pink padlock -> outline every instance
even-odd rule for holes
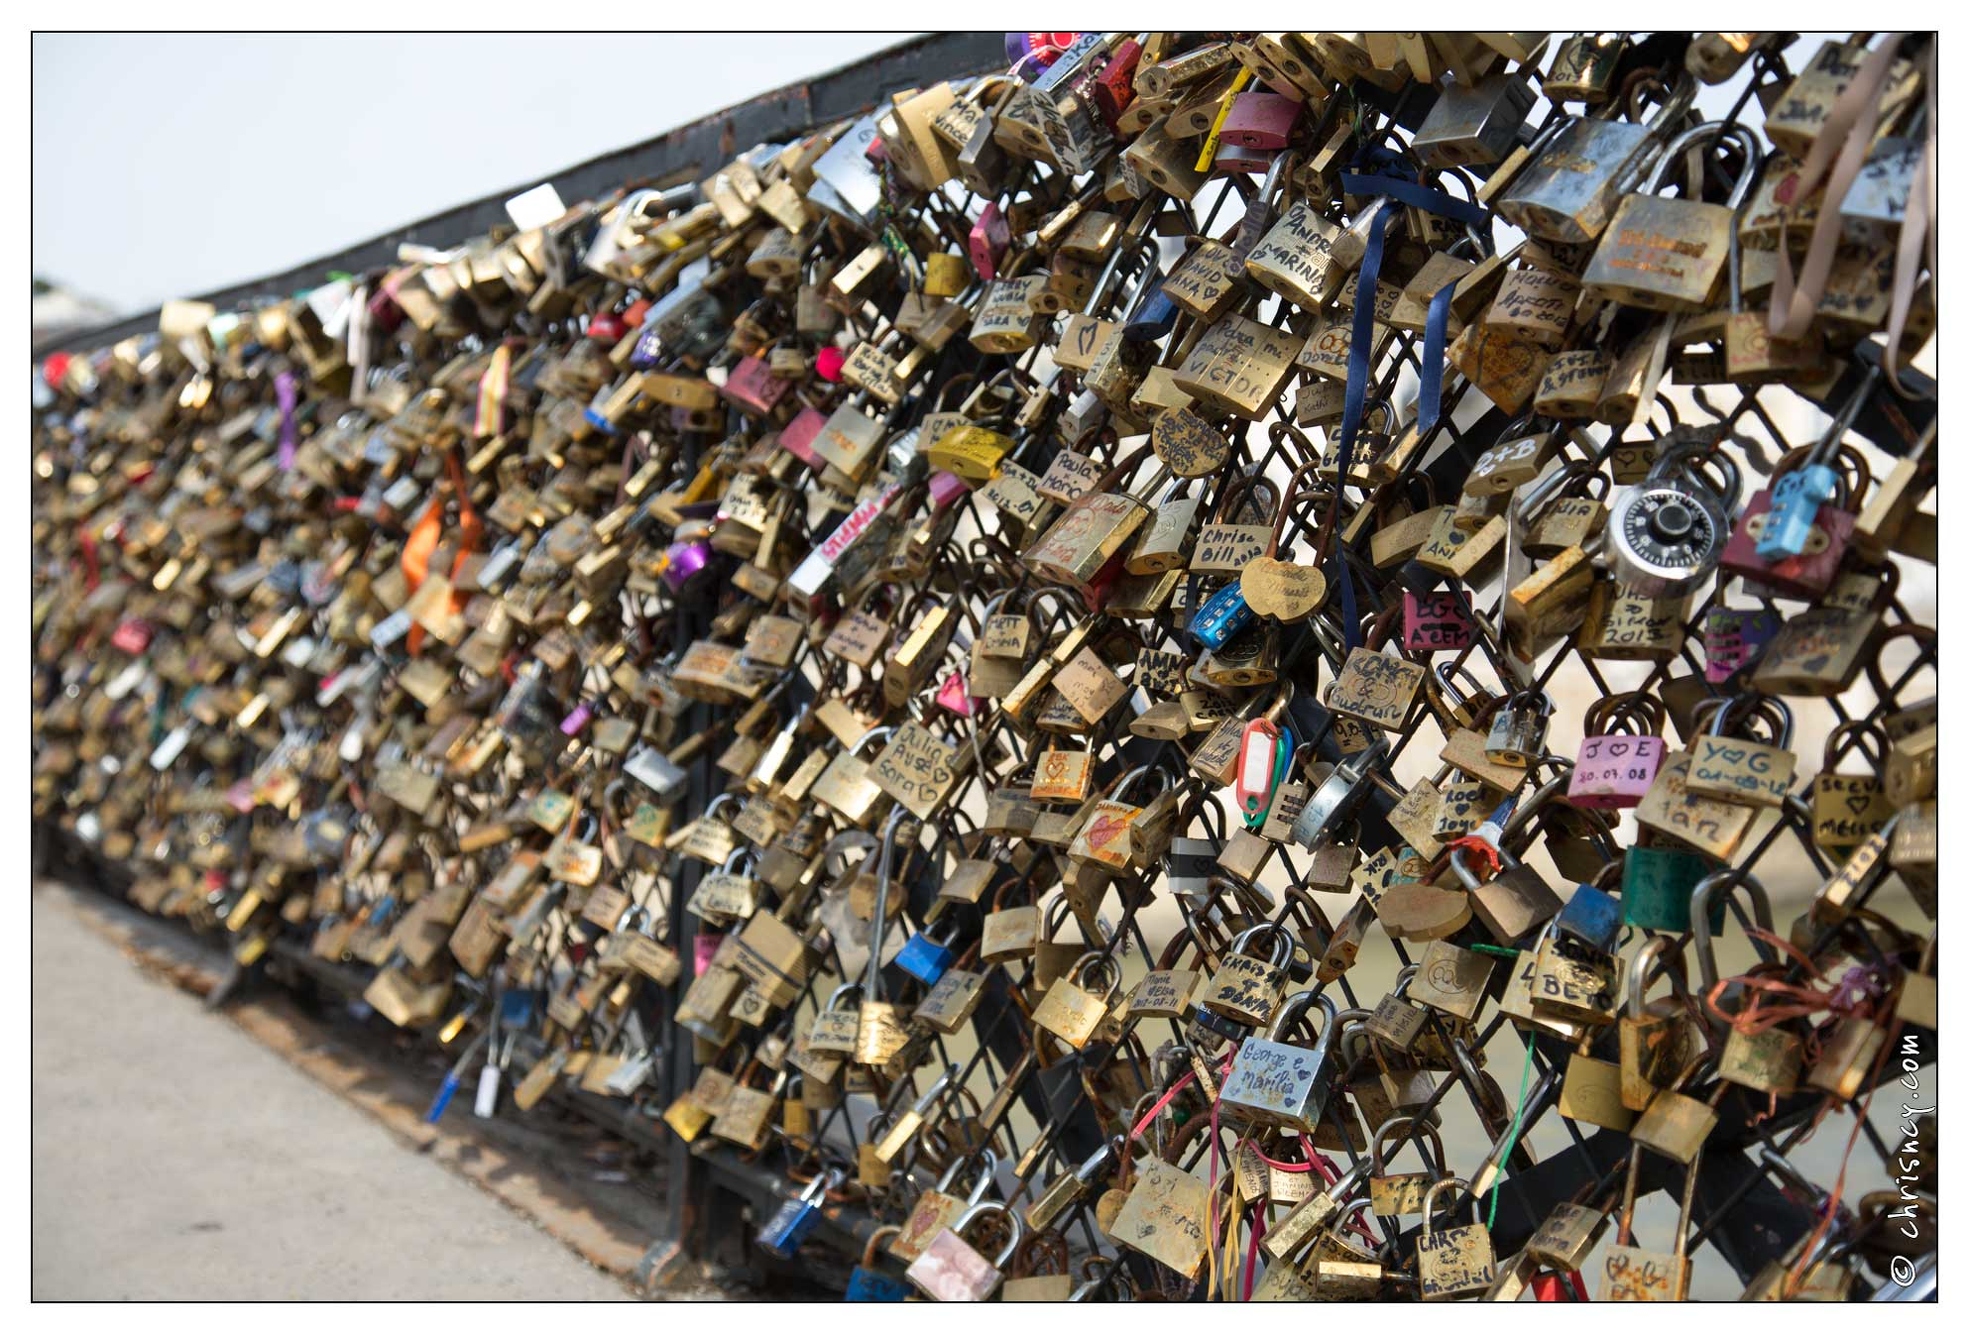
[[[1669,747],[1660,734],[1664,708],[1658,699],[1634,691],[1598,699],[1587,711],[1583,720],[1586,734],[1568,784],[1567,801],[1581,809],[1624,809],[1638,806],[1652,785]]]
[[[932,512],[939,514],[969,493],[971,488],[960,478],[951,472],[939,469],[932,472],[929,477],[927,487]]]
[[[973,697],[969,694],[963,672],[954,669],[948,675],[940,687],[936,696],[937,702],[945,710],[963,717],[971,717],[973,710]]]
[[[1009,245],[1010,238],[1009,223],[994,200],[986,204],[977,220],[973,224],[968,237],[968,251],[975,270],[983,280],[990,281],[997,277],[999,263]]]
[[[724,937],[717,934],[698,934],[693,937],[693,948],[694,976],[701,976],[709,966],[721,945]]]
[[[791,381],[775,377],[770,373],[769,362],[762,354],[742,358],[732,367],[720,392],[725,399],[747,415],[763,417],[769,415],[791,386]]]
[[[1234,98],[1220,133],[1220,142],[1257,150],[1277,150],[1285,147],[1302,111],[1302,103],[1280,94],[1246,90]]]
[[[1473,628],[1460,598],[1451,592],[1424,592],[1404,591],[1403,647],[1409,651],[1460,650],[1472,643]]]
[[[811,406],[806,406],[780,431],[778,444],[814,469],[823,469],[827,463],[812,447],[813,440],[817,439],[826,426],[827,416]]]

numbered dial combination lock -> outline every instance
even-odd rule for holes
[[[1719,455],[1703,460],[1728,476],[1727,496],[1717,495],[1690,462],[1701,450],[1671,450],[1650,472],[1643,484],[1624,493],[1613,505],[1608,521],[1608,544],[1617,582],[1637,596],[1668,597],[1687,593],[1716,567],[1732,524],[1738,477],[1734,464]]]

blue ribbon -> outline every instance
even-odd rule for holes
[[[1373,317],[1389,210],[1376,211],[1359,274],[1337,467],[1343,480],[1351,468],[1354,443],[1364,405],[1373,331]],[[1376,149],[1362,156],[1361,163],[1379,168],[1374,174],[1342,172],[1342,189],[1349,194],[1381,197],[1457,220],[1473,227],[1488,225],[1491,213],[1477,204],[1419,184],[1407,163],[1388,151]],[[1425,331],[1418,410],[1418,430],[1426,434],[1439,420],[1450,301],[1456,285],[1453,281],[1432,295]],[[1336,561],[1345,643],[1350,650],[1362,643],[1352,571],[1337,546],[1331,554]]]
[[[1365,400],[1379,272],[1383,258],[1386,222],[1391,210],[1378,208],[1371,222],[1368,243],[1359,274],[1355,304],[1338,460],[1338,472],[1342,485],[1351,470],[1355,440]],[[1352,574],[1338,543],[1331,551],[1331,559],[1338,561],[1337,580],[1340,589],[1344,643],[1350,651],[1361,644],[1358,612]]]
[[[1434,428],[1440,416],[1444,364],[1446,354],[1447,328],[1451,301],[1458,282],[1452,280],[1432,295],[1426,321],[1418,400],[1418,434],[1425,436]]]
[[[1406,205],[1444,216],[1473,227],[1481,227],[1489,221],[1491,214],[1481,205],[1420,184],[1398,169],[1374,174],[1341,173],[1341,182],[1344,193],[1360,196],[1384,196]]]

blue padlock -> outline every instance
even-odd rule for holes
[[[1770,510],[1765,514],[1755,553],[1763,560],[1775,560],[1804,554],[1820,505],[1836,497],[1839,481],[1838,474],[1826,464],[1811,463],[1778,479],[1772,488]]]
[[[1162,289],[1162,284],[1159,280],[1139,303],[1124,325],[1123,340],[1129,342],[1150,342],[1160,339],[1172,331],[1181,312]]]
[[[1622,910],[1620,900],[1603,890],[1584,884],[1577,886],[1572,896],[1553,921],[1559,935],[1604,955],[1615,954],[1622,925]]]
[[[1204,648],[1214,652],[1220,649],[1255,619],[1255,615],[1243,597],[1240,581],[1234,580],[1206,599],[1191,619],[1188,629],[1190,635]]]
[[[939,941],[932,933],[939,928],[935,926],[912,936],[900,949],[893,962],[910,975],[930,986],[935,986],[955,960],[955,952],[947,940]],[[955,918],[953,914],[942,925],[946,938],[954,934]]]
[[[881,1273],[872,1267],[872,1249],[883,1233],[894,1234],[901,1232],[900,1226],[890,1225],[877,1230],[870,1243],[870,1252],[864,1254],[864,1263],[856,1266],[850,1275],[846,1291],[846,1300],[850,1302],[904,1302],[913,1295],[913,1290],[907,1282]]]
[[[839,1185],[846,1178],[839,1168],[829,1168],[809,1182],[798,1197],[784,1201],[759,1232],[756,1239],[758,1246],[779,1259],[790,1261],[821,1219],[821,1204],[827,1191]]]

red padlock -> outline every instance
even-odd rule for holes
[[[612,344],[618,342],[626,335],[628,326],[621,317],[611,312],[603,312],[591,317],[586,332],[588,337],[597,341]]]
[[[1552,1273],[1542,1273],[1534,1277],[1530,1285],[1534,1300],[1541,1302],[1583,1302],[1589,1300],[1584,1286],[1576,1270],[1564,1274]]]
[[[1115,48],[1106,63],[1094,77],[1092,91],[1094,105],[1111,133],[1119,133],[1119,119],[1135,99],[1134,76],[1142,51],[1140,42],[1131,37]]]

